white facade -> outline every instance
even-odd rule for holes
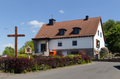
[[[104,35],[103,35],[102,25],[101,25],[101,22],[99,22],[98,28],[95,36],[94,36],[94,47],[96,50],[100,50],[102,47],[105,47],[105,40],[104,40]],[[96,39],[100,41],[100,47],[98,48],[96,47]],[[98,31],[99,31],[99,35],[98,35]],[[101,33],[101,34],[100,34]],[[102,34],[102,35],[101,35]]]
[[[80,49],[85,48],[93,48],[93,40],[92,42],[93,38],[91,37],[82,37],[80,38],[72,38],[58,39],[53,39],[49,41],[49,47],[47,47],[51,50],[50,51],[58,49],[78,49],[82,48]],[[72,45],[73,40],[74,41],[77,41],[77,45],[75,46]],[[60,42],[62,43],[62,46],[58,46],[59,41]]]

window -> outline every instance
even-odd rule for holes
[[[98,37],[99,35],[99,29],[98,31]]]
[[[59,33],[56,35],[64,35],[66,31],[66,29],[59,29]]]
[[[60,30],[60,35],[64,35],[64,30]]]
[[[58,42],[58,46],[62,46],[62,42]]]
[[[100,31],[100,37],[102,37],[102,33]]]
[[[77,46],[77,41],[73,41],[72,44],[73,46]]]
[[[74,29],[74,34],[79,34],[79,29]]]
[[[100,46],[100,41],[96,39],[96,47],[99,48]]]
[[[73,34],[79,34],[79,31],[82,29],[78,27],[74,27],[73,30]]]

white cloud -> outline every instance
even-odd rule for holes
[[[35,28],[39,28],[45,23],[41,22],[36,21],[38,20],[34,20],[27,23],[30,25],[33,25],[31,29]]]
[[[32,30],[33,34],[34,33],[38,32],[36,30]]]
[[[64,11],[62,10],[59,11],[60,13],[64,13]]]
[[[1,46],[6,47],[10,47],[14,48],[14,45],[11,43],[9,43]]]
[[[26,22],[22,22],[21,25],[22,25]]]

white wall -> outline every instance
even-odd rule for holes
[[[37,47],[39,54],[41,51],[41,44],[45,44],[45,40],[40,40],[42,41],[38,41],[37,43]]]
[[[92,37],[82,37],[80,38],[73,38],[59,39],[53,39],[49,41],[49,47],[50,51],[57,49],[72,49],[85,48],[93,48],[93,44],[92,39],[93,41]],[[77,46],[72,46],[72,41],[73,41],[76,40],[77,42]],[[62,42],[62,46],[58,46],[58,42]]]
[[[98,50],[99,50],[103,47],[105,47],[105,43],[103,33],[101,23],[100,21],[98,27],[95,37],[94,35],[94,48]],[[100,42],[100,48],[96,48],[96,40],[97,38]],[[102,32],[102,37],[100,37],[100,32]],[[98,29],[99,31],[99,37],[98,34]]]

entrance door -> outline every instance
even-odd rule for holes
[[[44,51],[46,51],[46,44],[41,44],[41,52]]]

